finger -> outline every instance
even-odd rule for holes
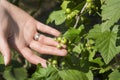
[[[45,35],[40,35],[39,40],[37,40],[41,43],[52,46],[56,46],[60,43],[57,42],[53,39],[49,37],[43,36]]]
[[[50,46],[54,46],[55,47],[59,45],[59,43],[52,38],[48,37],[47,37],[41,34],[38,40],[40,43]],[[62,45],[63,48],[66,48],[66,45]]]
[[[2,36],[1,35],[0,42],[0,51],[4,57],[4,64],[7,65],[9,64],[11,58],[11,54],[9,46],[6,38]]]
[[[33,64],[37,64],[36,65],[40,63],[43,67],[47,67],[46,62],[46,60],[34,54],[29,48],[26,47],[21,50],[21,54],[30,62]]]
[[[42,32],[50,34],[54,36],[59,36],[60,34],[61,33],[57,30],[48,26],[43,24],[39,22],[37,24],[37,29]]]
[[[39,43],[40,42],[34,41],[32,41],[29,46],[31,46],[29,47],[36,51],[43,54],[48,54],[52,55],[65,56],[67,53],[68,52],[64,49],[59,49],[55,47],[51,46],[44,45]]]

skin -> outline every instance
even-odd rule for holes
[[[14,48],[17,51],[27,60],[33,64],[35,64],[42,63],[40,64],[44,67],[47,67],[46,62],[47,61],[39,56],[35,55],[33,51],[31,50],[34,50],[41,54],[53,55],[64,56],[67,54],[66,47],[64,45],[62,49],[58,49],[56,46],[60,44],[54,40],[54,39],[41,34],[38,41],[35,41],[34,39],[34,35],[39,32],[36,31],[38,31],[50,34],[56,37],[60,35],[60,33],[59,31],[48,26],[44,24],[43,24],[36,20],[25,12],[19,8],[8,2],[6,1],[8,0],[0,0],[0,51],[4,57],[5,66],[6,65],[10,63],[11,55],[11,53],[10,48]]]

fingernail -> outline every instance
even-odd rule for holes
[[[47,68],[47,61],[46,61],[42,63],[40,64],[45,68]]]
[[[7,65],[8,61],[7,62],[7,58],[8,57],[4,56],[4,61],[5,67]]]
[[[45,64],[41,65],[45,68],[47,68],[47,65]]]

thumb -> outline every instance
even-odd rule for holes
[[[7,40],[4,36],[0,36],[0,51],[4,57],[4,64],[7,65],[8,65],[9,61],[10,63],[11,55],[10,50]]]

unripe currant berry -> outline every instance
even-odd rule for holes
[[[72,19],[72,17],[69,13],[66,18],[68,20]]]
[[[65,11],[68,15],[71,11],[70,8],[66,8],[66,11]]]
[[[92,5],[91,7],[92,9],[96,9],[95,5]]]
[[[61,66],[64,66],[65,65],[65,61],[62,61],[61,64]]]
[[[80,17],[82,18],[80,18],[82,22],[86,19],[82,16]]]
[[[64,36],[61,41],[62,44],[66,44],[67,42],[67,40]]]
[[[53,59],[49,58],[48,61],[51,62],[52,60]]]
[[[60,35],[57,39],[58,43],[59,42],[63,39],[62,38]]]
[[[93,48],[90,46],[86,48],[89,50],[91,50]]]
[[[57,41],[57,38],[52,38],[56,41]]]
[[[85,46],[88,47],[91,45],[88,43],[86,43]]]
[[[92,2],[92,0],[87,0],[88,3]]]
[[[57,65],[57,60],[53,60],[52,63],[53,65]]]
[[[86,7],[87,9],[91,9],[92,4],[90,3],[88,3]]]
[[[62,45],[60,44],[56,46],[58,47],[56,48],[61,49],[62,47]]]
[[[69,39],[68,43],[71,44],[71,41]]]

